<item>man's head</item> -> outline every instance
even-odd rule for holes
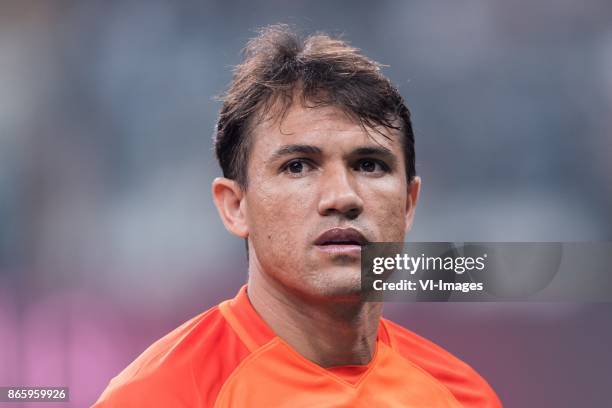
[[[247,45],[244,62],[235,69],[234,78],[224,98],[216,130],[215,148],[224,176],[213,182],[213,195],[225,226],[233,233],[248,240],[250,270],[270,283],[306,297],[343,299],[358,294],[360,285],[360,247],[366,241],[402,241],[411,224],[420,183],[415,174],[414,139],[408,110],[398,92],[380,72],[378,65],[342,41],[323,35],[314,35],[302,40],[285,26],[274,26],[264,30]]]

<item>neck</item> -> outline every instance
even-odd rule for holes
[[[323,367],[329,367],[347,365],[364,365],[370,362],[375,350],[379,322],[382,310],[382,303],[365,303],[358,299],[353,302],[313,301],[299,296],[267,280],[260,271],[251,270],[249,275],[248,296],[254,308],[275,333],[304,357]]]

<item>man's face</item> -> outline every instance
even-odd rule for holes
[[[367,241],[402,242],[406,232],[409,212],[414,204],[409,202],[409,188],[405,173],[405,161],[399,131],[379,128],[388,138],[371,129],[367,132],[337,107],[304,108],[300,103],[293,103],[283,120],[267,120],[255,126],[248,167],[248,185],[243,202],[248,230],[251,267],[259,268],[263,277],[301,296],[315,298],[353,298],[360,293],[360,245]]]

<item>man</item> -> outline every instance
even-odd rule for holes
[[[476,372],[443,349],[381,317],[382,304],[360,300],[360,252],[367,242],[403,241],[413,219],[421,181],[415,174],[413,133],[409,113],[399,93],[380,72],[378,65],[344,42],[319,34],[301,40],[285,26],[272,26],[248,43],[244,61],[237,69],[222,106],[216,130],[215,149],[224,177],[213,180],[212,193],[223,223],[230,232],[246,240],[249,262],[248,282],[235,297],[199,315],[157,341],[111,382],[94,407],[480,407],[501,407],[496,394]]]

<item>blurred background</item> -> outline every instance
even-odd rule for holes
[[[605,0],[556,0],[399,2],[395,1],[158,1],[86,2],[9,0],[0,2],[0,385],[69,385],[72,401],[62,406],[83,407],[93,403],[111,379],[151,343],[184,321],[234,294],[247,277],[244,244],[225,231],[211,202],[210,181],[220,173],[212,151],[212,133],[219,104],[214,99],[231,80],[231,66],[240,62],[240,50],[258,27],[279,22],[294,24],[306,33],[321,30],[340,35],[386,66],[385,72],[400,89],[412,111],[416,135],[417,171],[425,182],[410,241],[610,241],[612,233],[612,2]],[[491,383],[507,407],[609,407],[609,387],[612,382],[612,303],[492,303],[488,304],[392,304],[385,310],[388,317],[444,346],[477,369]]]

